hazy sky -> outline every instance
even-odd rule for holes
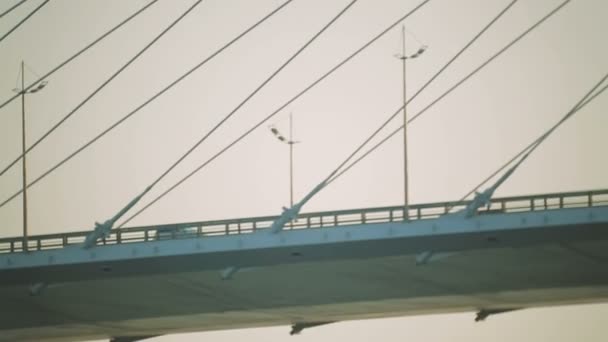
[[[601,0],[576,0],[411,125],[409,135],[411,202],[418,203],[457,199],[558,120],[608,69],[608,48],[606,44],[608,2]],[[296,0],[291,5],[27,192],[31,234],[38,234],[89,229],[94,221],[108,218],[143,189],[350,1]],[[400,30],[394,30],[270,122],[287,132],[289,111],[293,111],[297,144],[295,160],[295,198],[300,199],[342,161],[353,149],[401,104],[401,63],[392,56],[400,50]],[[198,8],[28,156],[29,180],[35,178],[281,3],[277,0],[205,0]],[[288,201],[288,151],[264,126],[131,223],[135,225],[277,214]],[[472,313],[341,323],[304,332],[299,341],[368,340],[469,341],[606,340],[607,305],[528,310],[494,317],[484,324],[472,324]],[[361,0],[330,29],[142,201],[146,203],[386,27],[420,1],[398,0]],[[147,1],[93,0],[53,0],[0,44],[0,101],[12,96],[21,59],[37,74],[42,75],[140,7]],[[32,143],[195,1],[162,1],[50,78],[44,91],[27,97],[28,143]],[[608,97],[603,95],[556,132],[496,194],[508,195],[608,188],[608,161],[605,157]],[[407,64],[410,95],[510,1],[506,0],[433,0],[406,22],[408,30],[430,48],[422,57]],[[303,211],[311,211],[401,204],[402,198],[402,139],[398,136],[312,200]],[[562,1],[558,0],[520,0],[493,28],[407,109],[415,113]],[[1,169],[21,152],[19,100],[0,110],[0,165]],[[242,339],[272,341],[286,338],[287,327],[157,338],[161,341],[229,340]],[[21,197],[0,209],[1,237],[21,234]],[[21,170],[18,166],[0,178],[0,201],[21,189]],[[42,1],[32,0],[0,20],[0,32],[5,32]],[[408,35],[408,52],[414,52],[421,44]],[[18,1],[1,0],[0,12]],[[26,71],[26,80],[36,76]]]

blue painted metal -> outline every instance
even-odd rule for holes
[[[163,240],[176,240],[195,237],[209,237],[213,236],[249,234],[262,230],[266,231],[283,216],[271,216],[181,223],[115,229],[107,236],[100,239],[98,245],[110,245],[136,243]],[[531,212],[569,208],[608,206],[608,189],[602,190],[542,194],[491,199],[484,207],[478,207],[477,215],[488,215],[504,213]],[[294,230],[377,223],[398,222],[403,221],[403,206],[381,207],[298,214],[299,220],[291,224],[289,229]],[[83,244],[89,231],[28,236],[29,252],[66,248]],[[461,201],[459,202],[442,202],[426,204],[413,204],[409,206],[408,218],[413,221],[435,219],[445,215],[451,210],[461,211],[471,205],[472,201]],[[0,254],[13,254],[23,252],[23,237],[0,238]]]
[[[490,204],[491,198],[493,197],[494,193],[514,172],[527,158],[530,154],[532,150],[530,150],[514,165],[508,170],[493,184],[484,191],[480,193],[481,192],[476,192],[474,198],[468,206],[465,209],[461,211],[467,217],[471,217],[477,214],[479,209]]]
[[[324,181],[316,186],[315,188],[300,201],[294,205],[290,208],[284,208],[283,212],[272,224],[270,228],[270,232],[275,234],[283,230],[286,224],[294,220],[298,217],[300,211],[305,204],[314,196],[325,187],[327,183]]]
[[[464,209],[470,202],[411,205],[409,221],[403,221],[403,206],[301,214],[299,220],[279,234],[270,234],[270,227],[277,217],[267,217],[140,227],[114,231],[94,249],[80,248],[87,232],[31,237],[30,252],[17,251],[18,244],[0,254],[0,294],[10,315],[0,325],[0,340],[25,340],[45,334],[57,338],[99,338],[129,334],[155,335],[187,331],[334,321],[435,312],[476,311],[487,313],[513,308],[605,301],[608,296],[608,274],[605,270],[608,240],[608,190],[547,194],[494,199],[469,219],[460,213],[446,214],[449,208]],[[121,290],[108,292],[107,287]]]
[[[94,247],[99,239],[103,239],[108,238],[115,223],[141,199],[145,194],[151,190],[151,186],[148,186],[141,194],[136,197],[131,201],[122,209],[115,215],[101,224],[95,221],[95,226],[94,230],[87,235],[83,244],[83,248],[88,249]]]
[[[42,249],[37,252],[0,254],[0,284],[34,284],[40,282],[48,283],[149,274],[212,270],[226,270],[229,279],[233,270],[298,262],[360,258],[368,258],[410,254],[417,255],[427,252],[444,254],[474,249],[495,248],[498,244],[510,247],[567,240],[565,241],[608,239],[608,191],[495,199],[491,206],[472,218],[467,218],[458,213],[443,215],[439,212],[426,213],[425,210],[441,208],[446,211],[449,203],[427,207],[417,220],[402,221],[390,213],[395,210],[403,210],[401,206],[372,210],[316,213],[305,217],[302,227],[287,231],[282,234],[266,234],[270,229],[261,229],[259,234],[244,233],[231,235],[231,227],[238,220],[222,222],[221,234],[212,238],[202,234],[207,226],[201,222],[197,234],[186,238],[159,240],[149,237],[146,241],[140,235],[128,243],[119,236],[93,251],[80,248],[80,244],[66,244],[58,249]],[[147,233],[159,227],[147,227],[134,230],[138,234]],[[329,217],[329,225],[324,225],[324,217]],[[271,223],[273,218],[264,218],[264,222]]]

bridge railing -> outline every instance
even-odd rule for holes
[[[106,245],[208,236],[230,235],[251,233],[261,229],[269,228],[277,216],[266,216],[249,218],[195,222],[124,228],[119,230],[113,230],[109,237],[98,242],[98,245]],[[500,198],[492,199],[489,205],[479,210],[479,215],[574,208],[600,206],[608,206],[608,190],[604,190],[546,194]],[[285,230],[309,229],[371,223],[397,222],[404,220],[404,206],[392,206],[311,213],[302,213],[298,219],[286,225]],[[90,230],[76,232],[31,236],[27,240],[28,251],[55,249],[82,244]],[[435,218],[464,209],[471,201],[443,202],[425,204],[414,204],[409,206],[407,214],[408,220],[419,220]],[[0,239],[0,253],[23,252],[23,238],[18,237]]]

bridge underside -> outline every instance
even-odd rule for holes
[[[608,301],[608,237],[592,240],[574,240],[566,243],[563,237],[556,241],[517,247],[498,247],[461,251],[417,266],[415,254],[367,258],[299,262],[242,269],[229,280],[222,280],[217,271],[211,270],[112,278],[51,284],[36,296],[31,296],[23,285],[5,285],[0,288],[1,313],[0,322],[0,341],[29,340],[84,340],[129,335],[160,335],[169,333],[290,324],[300,322],[336,321],[378,317],[499,308],[514,308]]]

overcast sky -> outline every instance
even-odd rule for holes
[[[413,123],[409,129],[411,203],[456,200],[563,116],[608,70],[608,49],[606,42],[608,3],[602,0],[576,0]],[[90,229],[94,222],[107,219],[140,192],[350,1],[296,0],[291,5],[28,191],[31,235]],[[288,150],[267,130],[270,123],[287,132],[289,111],[294,114],[295,139],[302,142],[295,147],[295,199],[299,199],[325,177],[401,104],[401,64],[393,55],[400,52],[400,29],[395,29],[356,58],[132,222],[136,225],[278,214],[289,199]],[[205,0],[201,5],[28,156],[28,178],[32,180],[283,2],[278,0]],[[484,324],[472,324],[472,313],[341,323],[304,332],[299,341],[332,341],[342,337],[350,340],[499,341],[575,340],[604,341],[608,335],[604,323],[608,305],[530,310],[494,317]],[[146,203],[271,112],[418,3],[410,0],[361,0],[142,201]],[[26,81],[47,72],[147,2],[143,1],[97,0],[53,0],[0,44],[0,99],[12,97],[22,58],[27,63]],[[48,79],[45,90],[26,97],[28,145],[38,138],[195,1],[162,1]],[[600,97],[562,127],[497,191],[497,196],[608,188],[608,161],[605,157],[608,95]],[[408,20],[408,53],[414,53],[422,43],[430,47],[419,59],[408,62],[408,88],[411,95],[510,1],[506,0],[432,0]],[[403,196],[402,137],[396,137],[309,202],[303,211],[313,211],[401,204]],[[415,113],[561,2],[557,0],[520,0],[495,26],[407,108],[410,115]],[[21,146],[21,102],[15,101],[0,110],[0,169],[19,155]],[[287,327],[160,337],[158,341],[230,340],[240,338],[263,341],[284,339]],[[21,235],[21,197],[0,208],[1,237]],[[21,168],[16,166],[0,178],[0,202],[21,188]],[[31,0],[0,20],[0,32],[6,32],[42,1]],[[1,0],[0,12],[18,1]]]

